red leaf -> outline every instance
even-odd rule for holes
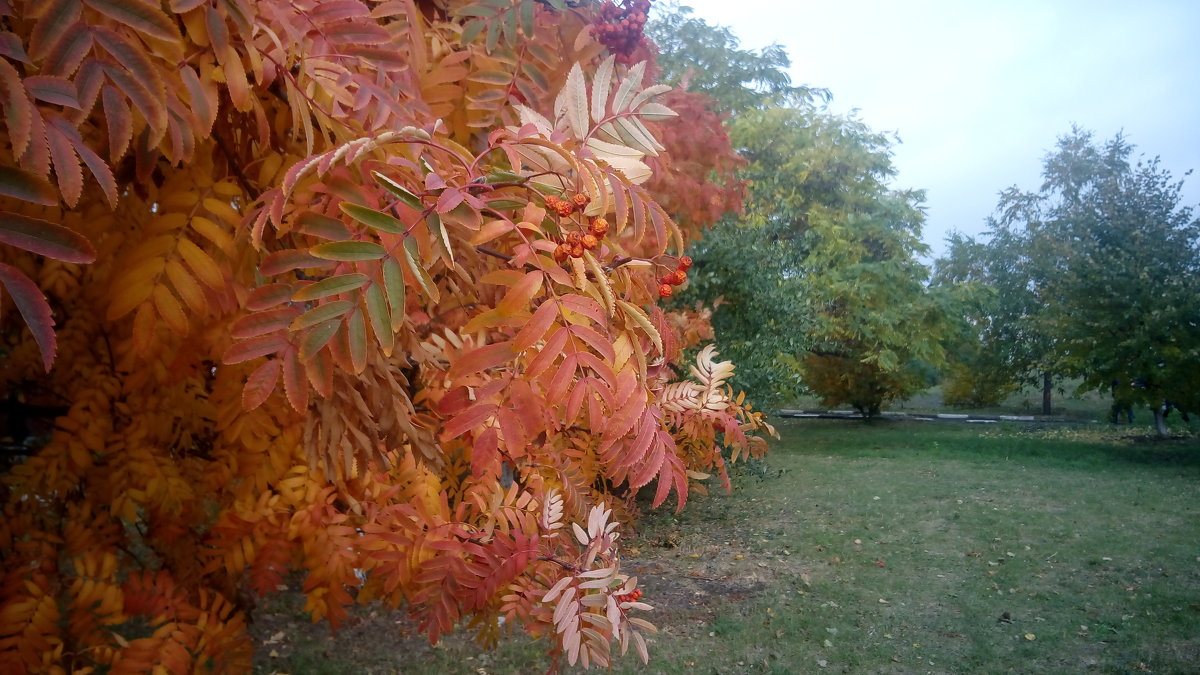
[[[11,297],[32,333],[42,355],[44,367],[47,372],[51,369],[56,353],[56,337],[53,329],[54,323],[50,306],[38,286],[18,269],[6,264],[0,264],[0,280]]]
[[[260,365],[249,377],[243,390],[242,401],[244,410],[252,410],[262,405],[274,390],[280,373],[281,363],[279,359],[271,359]]]
[[[88,240],[81,235],[63,226],[47,221],[9,212],[0,212],[0,242],[12,245],[37,254],[71,263],[92,263],[96,258],[96,252]]]

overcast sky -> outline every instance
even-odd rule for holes
[[[875,130],[897,132],[903,142],[895,149],[896,187],[927,190],[925,240],[937,255],[944,251],[943,239],[951,229],[974,235],[983,230],[1001,189],[1014,184],[1031,191],[1040,187],[1041,159],[1073,122],[1106,140],[1122,129],[1139,153],[1158,155],[1178,180],[1190,168],[1200,169],[1200,0],[1000,0],[989,2],[961,0],[838,0],[791,2],[764,0],[680,0],[710,24],[729,26],[745,48],[757,48],[776,42],[787,48],[793,82],[831,89],[836,113],[859,109],[859,116]],[[1200,174],[1186,178],[1184,194],[1186,204],[1200,204]]]

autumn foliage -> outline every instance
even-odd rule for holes
[[[0,282],[3,286],[4,469],[0,483],[0,661],[12,672],[236,672],[248,670],[251,653],[245,629],[254,600],[300,572],[312,619],[338,624],[354,601],[404,606],[432,640],[459,626],[490,642],[505,624],[545,637],[553,659],[602,665],[631,646],[645,658],[649,603],[620,567],[618,526],[635,515],[641,490],[655,508],[674,496],[677,507],[712,474],[727,486],[726,462],[765,451],[763,419],[725,384],[733,369],[709,345],[683,364],[682,353],[708,334],[703,314],[661,312],[657,290],[691,237],[741,197],[728,169],[737,163],[719,124],[705,123],[707,162],[632,53],[612,54],[595,35],[599,7],[552,0],[408,1],[299,0],[0,0]],[[594,245],[556,261],[560,244],[587,235]],[[545,206],[560,199],[577,204],[565,214]]]

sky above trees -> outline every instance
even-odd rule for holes
[[[701,19],[730,27],[748,49],[779,43],[788,50],[793,82],[831,89],[831,109],[839,113],[859,108],[861,118],[877,131],[896,131],[903,143],[895,147],[896,187],[926,189],[928,218],[923,235],[935,256],[945,252],[944,236],[953,229],[972,235],[984,231],[1000,190],[1015,184],[1027,191],[1041,186],[1041,159],[1073,122],[1106,138],[1122,130],[1140,152],[1161,156],[1163,165],[1179,180],[1187,169],[1200,168],[1200,93],[1195,86],[1199,61],[1191,43],[1200,27],[1200,3],[1183,0],[1151,0],[1140,2],[1063,0],[1049,3],[1030,0],[986,4],[933,0],[914,2],[854,0],[832,3],[780,3],[767,0],[685,0]],[[1192,175],[1185,184],[1183,203],[1200,204],[1200,178]]]

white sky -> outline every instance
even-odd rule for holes
[[[756,49],[777,41],[790,55],[792,83],[829,88],[834,96],[830,109],[844,113],[854,109],[875,131],[897,131],[903,143],[895,148],[896,188],[925,188],[928,218],[923,233],[935,256],[944,251],[944,238],[951,229],[974,235],[982,231],[1002,189],[1014,184],[1028,191],[1040,188],[1041,159],[1073,122],[1106,140],[1122,129],[1139,153],[1158,156],[1178,181],[1189,168],[1200,169],[1200,0],[919,0],[825,0],[798,2],[759,0],[681,0],[710,24],[729,26],[744,48]],[[1200,205],[1200,171],[1185,180],[1184,204]]]

